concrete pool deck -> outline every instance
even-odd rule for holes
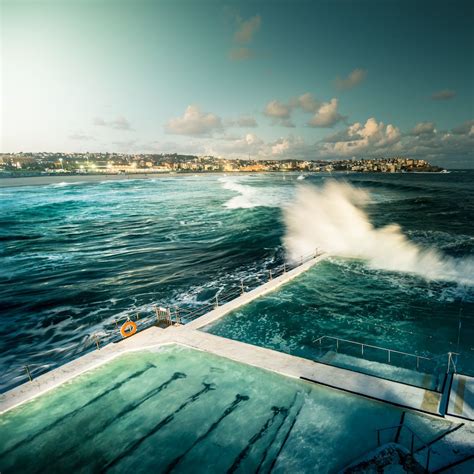
[[[317,255],[293,269],[288,271],[248,292],[243,293],[242,295],[194,320],[186,324],[186,327],[190,329],[199,329],[216,321],[232,311],[251,302],[252,301],[266,294],[275,290],[284,284],[292,280],[308,270],[322,260],[326,258],[325,254]]]
[[[152,327],[120,342],[108,345],[99,350],[91,352],[77,359],[16,388],[2,395],[0,403],[0,414],[45,393],[71,380],[79,375],[102,365],[123,354],[136,351],[157,349],[164,345],[175,344],[206,352],[242,363],[274,372],[287,377],[302,379],[403,407],[438,415],[442,394],[348,370],[317,363],[310,360],[228,339],[191,329],[186,326],[173,326],[165,329]]]

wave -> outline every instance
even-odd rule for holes
[[[409,240],[396,223],[377,229],[370,221],[364,207],[370,200],[370,194],[366,191],[347,184],[330,180],[320,187],[302,186],[298,189],[294,202],[283,210],[286,229],[284,243],[290,259],[296,260],[301,255],[305,255],[318,249],[332,255],[350,258],[360,258],[366,261],[370,267],[383,270],[412,273],[430,280],[454,281],[463,284],[474,285],[474,258],[457,259],[446,256],[434,248],[423,247]]]
[[[263,192],[259,189],[242,183],[237,179],[233,179],[225,177],[219,179],[223,188],[238,193],[239,195],[232,198],[227,201],[224,206],[230,209],[246,209],[258,207],[279,207],[280,203],[274,199],[274,196],[266,190]]]

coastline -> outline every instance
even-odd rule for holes
[[[236,176],[243,175],[266,174],[302,174],[306,175],[313,174],[321,175],[344,174],[373,174],[371,172],[343,171],[338,171],[326,172],[302,171],[261,171],[257,172],[253,171],[227,172],[188,172],[184,173],[180,172],[162,173],[144,173],[122,174],[97,174],[45,175],[18,177],[0,177],[0,188],[31,186],[40,186],[65,183],[79,183],[84,184],[105,181],[119,181],[141,179],[151,179],[187,176],[206,175],[232,175]],[[451,172],[452,170],[441,172],[421,171],[402,173],[381,173],[375,172],[374,174],[385,174],[389,175],[398,174],[446,174]]]

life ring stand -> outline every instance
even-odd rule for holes
[[[121,326],[120,331],[120,332],[123,338],[125,338],[129,337],[133,335],[137,332],[137,327],[136,323],[130,320],[126,322]]]

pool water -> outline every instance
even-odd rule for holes
[[[474,306],[471,287],[461,288],[444,282],[428,281],[413,275],[369,269],[364,263],[356,260],[330,258],[321,262],[284,286],[236,310],[204,329],[213,334],[363,372],[427,388],[440,388],[446,369],[449,351],[460,353],[457,363],[458,371],[474,376]],[[360,345],[343,342],[338,343],[333,338],[340,338],[426,357],[432,360],[419,359],[417,368],[417,358],[392,352],[389,366],[386,351],[365,347],[363,353]],[[456,293],[460,291],[467,291],[463,300]],[[317,340],[324,336],[330,336],[322,341]]]
[[[197,472],[334,472],[376,446],[376,428],[398,425],[402,411],[394,407],[237,363],[205,353],[177,346],[168,346],[159,350],[130,353],[80,376],[50,392],[2,415],[0,423],[0,472]],[[413,427],[421,426],[427,439],[448,428],[449,422],[438,420],[427,425],[421,421],[422,415],[413,414]]]

